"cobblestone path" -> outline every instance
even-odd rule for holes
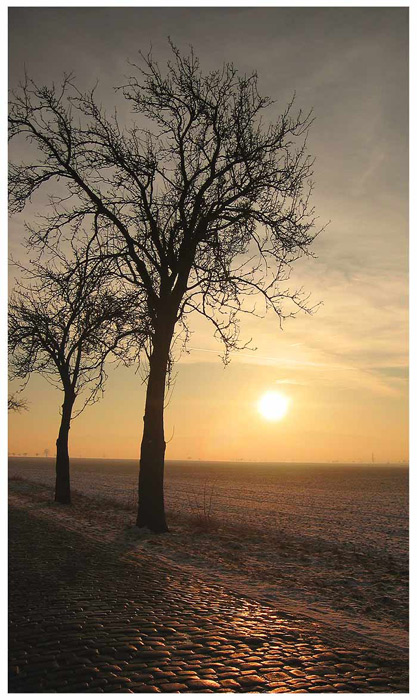
[[[394,692],[408,692],[407,660],[392,652],[367,647],[355,637],[334,636],[310,620],[280,615],[276,609],[236,595],[220,586],[206,584],[198,578],[172,571],[146,551],[134,556],[112,544],[98,542],[18,508],[10,509],[9,586],[10,625],[9,632],[10,658],[10,692]]]

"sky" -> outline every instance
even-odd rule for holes
[[[359,461],[392,462],[408,460],[408,12],[406,8],[247,8],[136,8],[10,8],[9,13],[9,86],[17,85],[25,69],[39,83],[58,81],[64,72],[74,72],[79,86],[87,88],[99,80],[99,97],[110,109],[116,100],[120,111],[125,109],[112,92],[130,70],[126,60],[135,60],[138,50],[151,48],[162,65],[169,57],[168,35],[183,50],[192,44],[205,71],[231,60],[242,73],[258,70],[260,91],[276,100],[268,115],[274,120],[296,92],[296,105],[316,116],[307,145],[315,159],[313,201],[321,224],[329,223],[312,247],[316,257],[296,263],[289,284],[294,289],[302,285],[319,306],[313,315],[301,315],[284,323],[282,331],[275,316],[243,319],[242,338],[252,337],[258,350],[236,353],[225,369],[219,357],[221,350],[208,324],[193,319],[190,352],[178,360],[165,419],[168,459],[271,461]],[[135,369],[111,368],[104,398],[74,420],[70,434],[71,456],[135,458],[139,455],[145,387]],[[60,393],[35,375],[25,391],[30,410],[9,416],[9,454],[53,454],[59,423]],[[289,400],[288,412],[279,422],[265,420],[256,409],[261,395],[271,390],[283,393]],[[22,258],[23,222],[32,214],[30,209],[14,217],[9,226],[9,251]]]

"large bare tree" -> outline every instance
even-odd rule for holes
[[[151,55],[141,55],[140,65],[132,65],[132,76],[118,90],[138,116],[129,126],[120,124],[116,114],[107,117],[94,92],[81,93],[69,75],[59,87],[39,87],[28,78],[13,95],[9,118],[11,138],[26,137],[37,148],[39,159],[13,165],[10,177],[11,210],[20,211],[38,188],[59,179],[64,195],[53,197],[53,209],[31,234],[44,240],[63,227],[76,225],[95,216],[98,233],[111,244],[120,276],[129,279],[136,287],[147,318],[149,367],[140,462],[138,524],[159,532],[167,529],[164,510],[163,481],[165,447],[163,420],[166,385],[175,334],[181,329],[187,338],[187,315],[195,311],[211,321],[216,335],[225,345],[225,355],[239,347],[239,316],[242,311],[261,313],[270,307],[280,319],[308,306],[302,292],[290,292],[286,284],[293,261],[308,252],[315,236],[314,215],[310,203],[312,162],[306,151],[305,138],[311,120],[289,104],[272,124],[265,124],[265,117],[276,109],[271,100],[258,94],[257,75],[240,76],[232,63],[204,74],[193,51],[184,56],[172,45],[172,59],[162,71]]]
[[[136,344],[141,336],[133,292],[115,294],[109,263],[92,251],[90,244],[73,247],[73,255],[67,256],[55,249],[53,260],[44,262],[35,259],[29,269],[19,265],[21,277],[11,297],[9,307],[9,364],[11,378],[27,382],[33,373],[39,373],[63,392],[63,398],[60,427],[56,445],[56,476],[55,501],[65,504],[71,503],[70,482],[70,467],[68,443],[71,422],[87,405],[96,401],[102,393],[106,377],[105,364],[110,355],[127,361],[133,336]],[[73,411],[77,396],[84,399],[74,416]]]

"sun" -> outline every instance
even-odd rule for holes
[[[270,421],[277,421],[282,419],[286,415],[289,404],[289,399],[284,394],[270,390],[261,397],[257,405],[259,413],[266,419]]]

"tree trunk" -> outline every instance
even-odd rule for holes
[[[65,396],[62,408],[62,415],[59,433],[56,443],[57,450],[56,461],[56,474],[55,501],[64,504],[71,504],[70,484],[68,440],[70,427],[71,415],[75,397],[70,394]]]
[[[145,406],[143,436],[141,447],[139,478],[139,498],[137,519],[136,523],[138,527],[148,527],[151,531],[159,533],[168,531],[165,514],[163,482],[164,478],[164,461],[166,444],[164,437],[164,404],[166,380],[170,348],[173,332],[174,324],[167,324],[155,334],[154,347],[150,360],[150,367]]]

